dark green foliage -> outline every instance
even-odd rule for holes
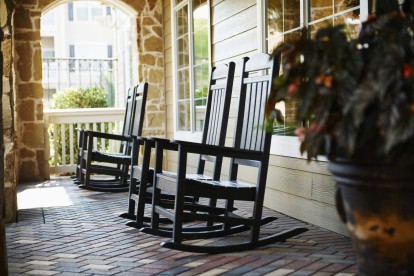
[[[108,107],[108,103],[107,96],[105,91],[99,88],[93,87],[89,87],[87,88],[72,88],[61,91],[54,95],[53,98],[52,109],[58,109],[81,108],[91,108]]]
[[[99,88],[93,87],[87,88],[72,88],[61,91],[54,95],[51,109],[89,108],[101,108],[108,107],[107,95],[105,91]],[[49,135],[51,148],[54,148],[55,141],[57,145],[57,152],[53,153],[56,155],[58,164],[63,164],[62,147],[62,130],[60,125],[58,125],[56,133],[56,137],[54,137],[53,126],[49,126]],[[65,142],[66,146],[65,150],[66,156],[66,164],[69,164],[70,160],[70,149],[69,124],[65,124]],[[101,124],[97,125],[97,131],[107,132],[109,127],[108,123],[104,123],[104,129],[101,129]],[[77,136],[78,134],[75,130],[73,141],[73,148],[77,150],[78,137]],[[86,125],[82,123],[81,128],[85,129]],[[92,124],[90,124],[88,128],[92,129]],[[96,142],[100,144],[101,140]],[[53,162],[52,156],[50,162]]]
[[[277,47],[273,53],[275,55],[282,55],[283,74],[274,80],[273,90],[267,106],[268,111],[276,102],[287,99],[301,99],[297,112],[297,120],[309,126],[296,132],[302,137],[301,152],[307,152],[309,160],[320,155],[325,155],[332,159],[345,156],[357,159],[384,160],[408,166],[414,166],[414,16],[409,13],[393,12],[396,3],[388,3],[380,8],[381,13],[364,23],[357,39],[348,39],[342,26],[328,27],[320,30],[314,39],[309,39],[305,29],[301,39],[293,43],[285,43]]]

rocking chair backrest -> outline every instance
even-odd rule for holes
[[[135,137],[136,136],[140,136],[142,135],[142,131],[144,119],[146,103],[148,86],[148,83],[144,82],[146,83],[140,83],[136,88],[135,86],[134,112],[133,119],[131,127],[131,132],[130,134]]]
[[[144,118],[146,102],[148,86],[146,82],[133,87],[129,88],[127,96],[123,130],[122,133],[123,136],[141,136]],[[120,152],[125,154],[129,154],[131,147],[130,142],[122,141],[120,147]]]
[[[278,62],[275,58],[271,58],[267,53],[259,53],[249,58],[244,57],[241,75],[241,88],[239,100],[240,99],[237,123],[234,140],[234,147],[242,149],[264,152],[264,158],[268,158],[270,149],[271,137],[271,133],[265,131],[265,104],[271,88],[272,81]],[[260,166],[260,162],[252,162],[240,159],[234,159],[234,163],[252,166]]]
[[[133,87],[129,88],[128,91],[126,100],[126,104],[124,117],[122,135],[126,136],[131,134],[131,128],[133,121],[133,115],[136,91],[136,86]]]
[[[229,107],[233,83],[235,66],[234,62],[230,62],[228,65],[224,65],[213,67],[210,79],[208,97],[206,109],[202,142],[203,143],[211,145],[223,145],[224,143],[229,113],[229,110],[225,109]]]
[[[210,79],[204,125],[202,140],[202,144],[217,145],[224,146],[229,113],[229,110],[234,77],[235,63],[230,61],[229,64],[222,64],[212,68]],[[202,173],[205,161],[215,161],[215,159],[209,156],[201,155],[197,172]]]

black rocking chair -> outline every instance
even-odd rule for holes
[[[160,216],[173,221],[172,240],[161,244],[163,247],[185,251],[203,253],[224,253],[251,249],[280,241],[307,231],[307,228],[295,228],[265,237],[260,237],[260,229],[262,225],[276,220],[275,216],[262,218],[263,205],[269,161],[269,155],[271,139],[271,133],[266,132],[264,125],[265,121],[264,109],[266,100],[271,88],[273,75],[277,72],[278,60],[271,58],[266,54],[258,54],[248,58],[244,58],[241,75],[239,107],[233,147],[216,146],[179,141],[171,141],[178,146],[178,162],[176,184],[172,185],[164,180],[170,176],[161,173],[156,173],[154,180],[152,223],[150,228],[142,228],[142,232],[158,235],[164,230],[160,227]],[[206,154],[221,159],[225,157],[230,158],[230,166],[229,179],[225,181],[219,180],[219,173],[215,172],[213,179],[205,179],[189,178],[186,173],[188,153]],[[245,242],[234,244],[211,246],[183,243],[186,239],[222,237],[241,232],[250,230],[250,238]],[[186,208],[184,197],[197,197],[224,200],[226,212],[222,214],[209,210],[210,206],[206,206],[205,212],[195,212],[190,209]],[[239,166],[257,168],[257,181],[255,185],[241,181],[238,176]],[[252,202],[253,206],[251,216],[245,216],[234,211],[234,204],[235,200]],[[175,195],[174,209],[163,208],[159,195],[166,192]],[[209,222],[210,227],[192,227],[183,225],[187,221]]]
[[[131,153],[132,145],[135,141],[134,137],[141,136],[144,118],[146,102],[148,87],[148,83],[142,83],[129,89],[128,93],[126,109],[124,120],[123,130],[121,135],[85,130],[83,132],[82,155],[80,165],[79,164],[84,183],[78,187],[96,191],[109,192],[123,192],[128,191],[129,187],[128,182],[130,165],[138,163],[138,159],[132,159]],[[119,152],[98,151],[93,149],[93,143],[96,138],[117,141],[120,143]],[[112,180],[91,179],[92,174],[98,175],[111,176],[116,177]]]
[[[127,223],[127,225],[136,228],[149,227],[145,222],[150,222],[151,218],[144,216],[145,204],[152,202],[152,186],[154,171],[149,165],[150,161],[151,149],[156,146],[157,149],[155,153],[156,157],[155,167],[158,172],[162,170],[163,157],[162,150],[177,150],[177,146],[166,139],[152,138],[147,139],[137,138],[140,142],[133,145],[144,145],[143,161],[141,166],[133,165],[131,169],[131,174],[129,195],[128,212],[120,215],[122,217],[134,220]],[[210,79],[207,105],[201,144],[223,146],[225,141],[234,76],[235,65],[233,61],[228,64],[222,64],[212,68]],[[220,171],[222,162],[221,158],[217,158],[206,155],[201,155],[199,159],[197,170],[195,174],[187,174],[187,177],[198,179],[212,179],[214,176],[205,175],[205,167],[206,161],[213,163],[214,171]],[[165,207],[173,208],[174,204],[174,196],[170,194],[162,194],[160,203]],[[174,186],[175,185],[177,174],[170,172],[164,172],[164,175],[168,176],[165,181]],[[186,202],[195,208],[197,207],[196,199],[192,198],[185,198]],[[134,149],[132,154],[137,154],[138,150]],[[162,220],[162,222],[172,222],[169,220]],[[215,205],[214,200],[210,204]],[[134,216],[134,209],[136,209],[136,213]],[[136,185],[140,180],[140,185]]]

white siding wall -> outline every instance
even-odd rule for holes
[[[266,194],[265,205],[270,208],[288,215],[342,234],[347,235],[347,230],[336,214],[334,203],[334,183],[329,174],[327,167],[327,162],[313,162],[309,163],[304,159],[271,155]],[[256,53],[260,47],[257,23],[258,10],[255,0],[211,0],[211,34],[212,60],[213,64],[231,61],[236,61],[236,76],[233,88],[232,101],[230,112],[230,120],[228,125],[226,145],[232,145],[235,122],[239,85],[239,81],[240,61],[242,57]],[[171,24],[171,5],[170,0],[164,0],[164,7],[166,88],[167,134],[167,138],[174,138],[174,104]],[[167,156],[167,170],[176,170],[176,154],[170,152]],[[244,180],[254,182],[255,178],[254,170],[241,170]],[[223,178],[227,177],[229,165],[227,160],[223,166]],[[197,161],[195,156],[187,162],[196,167]]]

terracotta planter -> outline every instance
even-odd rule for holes
[[[337,184],[337,207],[341,218],[346,224],[350,232],[357,260],[359,275],[414,275],[414,169],[403,169],[390,166],[378,165],[355,165],[348,163],[331,162],[330,169]]]

